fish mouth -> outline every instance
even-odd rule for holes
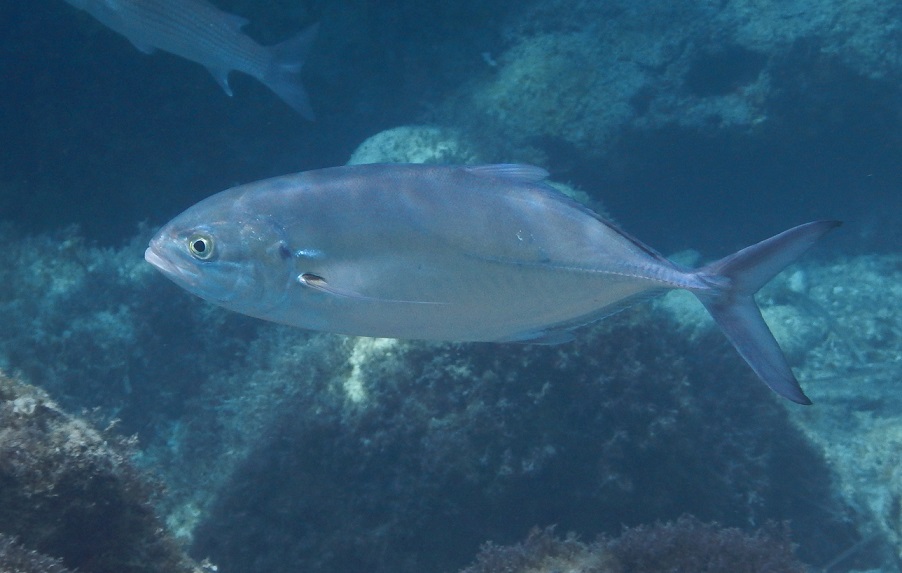
[[[161,257],[154,251],[152,247],[148,247],[145,251],[144,256],[145,261],[149,263],[158,269],[164,272],[171,266],[166,260]]]
[[[145,250],[144,257],[147,262],[156,268],[168,278],[175,281],[187,284],[194,284],[198,277],[197,273],[192,270],[176,264],[159,254],[154,248],[153,244]]]

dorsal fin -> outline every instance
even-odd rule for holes
[[[488,165],[468,166],[464,167],[467,171],[476,175],[491,177],[503,178],[518,182],[531,183],[539,182],[544,180],[550,175],[545,169],[536,166],[524,164],[486,164]]]

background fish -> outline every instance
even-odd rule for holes
[[[753,293],[839,222],[823,221],[801,225],[697,270],[681,268],[544,183],[545,170],[526,165],[450,166],[398,164],[371,164],[316,170],[239,186],[203,200],[168,223],[151,242],[144,258],[180,286],[214,303],[248,315],[310,329],[366,336],[460,341],[508,341],[557,343],[571,338],[570,329],[597,320],[630,304],[670,289],[685,289],[695,294],[758,376],[780,395],[799,403],[810,404],[753,300]]]
[[[223,12],[204,0],[66,0],[69,4],[86,11],[106,26],[124,36],[141,51],[150,54],[157,48],[205,66],[228,95],[233,95],[228,80],[228,73],[233,70],[245,73],[257,79],[278,95],[282,100],[307,119],[312,120],[314,116],[308,97],[301,84],[300,73],[305,58],[316,32],[316,25],[312,25],[295,37],[275,46],[263,47],[240,31],[248,20]]]

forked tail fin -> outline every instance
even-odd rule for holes
[[[801,404],[811,404],[810,399],[803,392],[775,338],[767,326],[752,296],[768,281],[807,250],[823,235],[841,224],[837,221],[815,221],[795,227],[701,268],[696,273],[713,287],[709,291],[693,291],[743,358],[760,378],[775,392],[792,401]]]
[[[294,37],[271,47],[271,62],[268,69],[260,81],[276,94],[286,103],[306,119],[312,121],[315,117],[306,92],[301,82],[301,69],[316,35],[318,24],[313,24]]]

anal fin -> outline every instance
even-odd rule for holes
[[[228,77],[231,70],[227,69],[208,67],[206,68],[228,96],[233,96],[233,92],[230,87]]]
[[[130,42],[137,49],[141,52],[149,55],[155,53],[157,49],[156,47],[144,41],[131,37],[127,37]]]

